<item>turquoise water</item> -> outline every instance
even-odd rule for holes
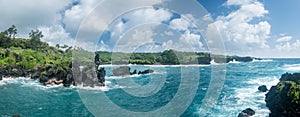
[[[209,116],[237,116],[239,112],[249,107],[256,111],[255,116],[267,116],[269,112],[265,106],[264,97],[265,93],[258,92],[257,87],[261,85],[265,85],[269,88],[273,85],[277,84],[281,75],[286,72],[300,72],[300,59],[268,59],[270,60],[257,61],[246,63],[242,63],[234,62],[226,64],[218,64],[207,66],[199,66],[195,65],[189,66],[139,66],[131,65],[132,69],[144,70],[149,68],[155,70],[154,74],[142,75],[136,75],[129,77],[111,77],[111,69],[116,66],[105,66],[107,73],[107,87],[85,87],[79,86],[66,88],[61,85],[55,86],[41,86],[38,81],[25,78],[12,79],[4,78],[0,83],[0,116],[7,116],[15,115],[28,116],[118,116],[133,116],[134,113],[137,116]]]

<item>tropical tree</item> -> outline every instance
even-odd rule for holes
[[[31,32],[29,34],[30,40],[31,48],[36,49],[37,49],[41,46],[39,45],[41,42],[41,38],[45,37],[44,36],[42,33],[42,31],[40,31],[37,29],[35,30],[31,30]]]
[[[45,36],[43,35],[41,30],[40,32],[38,29],[37,29],[35,30],[31,30],[30,34],[29,32],[29,36],[32,40],[41,41],[39,40]]]
[[[4,33],[6,37],[9,38],[15,38],[15,37],[17,34],[17,29],[15,25],[12,25],[12,26],[3,32],[3,35]]]

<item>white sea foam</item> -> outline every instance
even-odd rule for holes
[[[58,89],[63,88],[68,89],[68,88],[63,86],[63,84],[56,85],[56,84],[51,85],[47,85],[45,86],[40,83],[39,82],[38,80],[34,80],[29,78],[25,78],[19,77],[21,78],[2,78],[4,79],[0,81],[0,86],[6,85],[9,84],[18,84],[22,87],[31,87],[36,88],[42,90],[46,90],[53,91],[53,89]],[[78,89],[91,90],[108,91],[112,89],[121,88],[126,88],[121,86],[116,85],[112,86],[111,83],[111,81],[107,81],[105,82],[106,86],[104,87],[97,86],[93,87],[92,87],[80,85],[75,86],[71,85],[70,88],[73,89]]]
[[[35,81],[29,78],[19,77],[21,78],[12,78],[8,77],[10,78],[3,78],[1,82],[0,80],[0,85],[3,84],[1,85],[10,84],[17,84],[18,83],[25,84],[32,81]]]
[[[260,116],[268,116],[268,115],[270,111],[266,108],[261,108],[261,105],[265,105],[265,94],[268,92],[260,92],[258,91],[258,87],[262,85],[266,85],[268,89],[275,85],[279,82],[279,79],[276,77],[263,77],[259,78],[254,78],[246,82],[248,84],[247,87],[239,88],[235,89],[237,95],[236,96],[239,100],[238,99],[238,104],[239,104],[245,108],[249,108],[246,106],[250,106],[250,108],[254,109],[256,112],[255,116],[259,117]]]
[[[252,62],[272,62],[274,60],[270,59],[264,59],[260,60],[256,59],[253,59]]]
[[[205,67],[210,65],[196,64],[181,64],[179,65],[145,65],[143,66],[150,67],[155,67],[153,68],[158,67]]]
[[[122,65],[101,65],[98,67],[113,67],[128,66],[138,66],[151,67],[155,68],[158,67],[156,68],[171,67],[188,67],[192,66],[193,68],[193,66],[198,67],[203,67],[208,66],[210,65],[198,64],[186,64],[172,65],[144,65],[130,64],[126,64]]]
[[[218,65],[218,62],[217,64],[213,58],[210,62],[211,65]]]
[[[111,81],[105,81],[105,86],[94,86],[94,87],[79,85],[75,86],[71,86],[71,88],[79,89],[84,90],[99,91],[108,91],[114,89],[126,88],[127,87],[116,85],[111,85]]]
[[[230,92],[227,92],[221,100],[220,104],[218,104],[215,108],[220,111],[211,116],[237,116],[239,112],[240,112],[244,109],[249,108],[254,109],[255,113],[254,117],[259,117],[268,116],[270,112],[266,106],[265,108],[265,96],[266,92],[259,92],[257,88],[261,85],[265,85],[269,88],[268,89],[272,86],[277,84],[279,81],[277,77],[257,77],[259,78],[254,78],[244,82],[240,83],[244,85],[240,88],[227,86],[224,87],[231,89],[227,91],[235,91],[230,94],[231,95],[227,94]]]
[[[300,71],[300,64],[285,64],[283,67],[284,70],[289,71]]]
[[[279,81],[280,80],[276,77],[264,77],[262,78],[258,78],[252,79],[246,82],[249,84],[251,84],[257,86],[257,87],[262,85],[266,85],[268,89],[272,88],[270,87],[276,85]]]
[[[112,89],[107,86],[97,86],[93,87],[80,85],[76,85],[78,86],[71,86],[71,88],[81,89],[86,90],[102,91],[110,91],[108,90]]]
[[[127,78],[138,77],[142,75],[135,74],[135,75],[121,76],[109,76],[105,78],[107,79],[122,79]]]
[[[242,62],[236,61],[234,58],[233,61],[228,62],[231,63],[237,63],[235,64],[240,63]]]

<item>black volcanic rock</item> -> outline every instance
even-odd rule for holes
[[[116,76],[126,76],[130,75],[130,67],[126,66],[120,66],[122,67],[114,68],[113,71],[113,75]]]
[[[0,82],[2,79],[2,75],[0,75]]]
[[[300,96],[299,98],[300,92],[300,74],[298,73],[291,74],[287,73],[281,76],[280,81],[276,86],[272,86],[268,93],[266,95],[265,102],[266,100],[266,105],[269,109],[271,111],[270,116],[271,117],[282,117],[280,116],[289,117],[299,117],[300,115]]]
[[[55,77],[59,80],[65,80],[66,79],[68,74],[67,75],[67,71],[63,70],[59,70],[55,75]]]
[[[70,84],[71,86],[74,82],[74,80],[72,74],[67,74],[67,76],[63,81],[63,85],[66,87],[70,87]]]
[[[137,74],[137,70],[135,70],[131,73],[129,74],[132,75]]]
[[[197,59],[199,64],[210,64],[210,63],[212,59],[209,57],[198,57]]]
[[[298,81],[300,77],[300,73],[296,73],[292,74],[288,73],[286,73],[282,75],[280,79],[280,81],[292,81],[297,82]]]
[[[43,76],[39,78],[39,82],[42,83],[46,83],[48,80],[48,76],[47,78],[44,74]]]
[[[262,92],[264,92],[268,91],[267,87],[265,86],[267,85],[262,85],[258,87],[258,90]]]
[[[98,70],[97,71],[97,77],[100,84],[101,82],[101,85],[106,85],[104,84],[105,82],[105,78],[106,72],[104,68],[103,67]]]
[[[255,111],[250,108],[248,108],[244,110],[240,113],[239,113],[238,117],[249,117],[255,115]]]
[[[143,71],[138,72],[138,74],[146,74],[153,73],[155,71],[151,69],[148,69]]]
[[[251,57],[236,57],[234,58],[236,61],[243,62],[249,62],[253,61],[253,58]]]
[[[36,71],[31,75],[31,79],[39,79],[41,76],[41,72],[40,71]]]

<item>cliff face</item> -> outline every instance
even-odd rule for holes
[[[292,117],[299,117],[300,115],[300,73],[296,73],[292,74],[286,73],[281,76],[280,81],[276,86],[271,87],[270,91],[266,94],[266,97],[265,102],[266,100],[266,105],[269,109],[271,111],[270,116],[271,117],[285,116]]]

